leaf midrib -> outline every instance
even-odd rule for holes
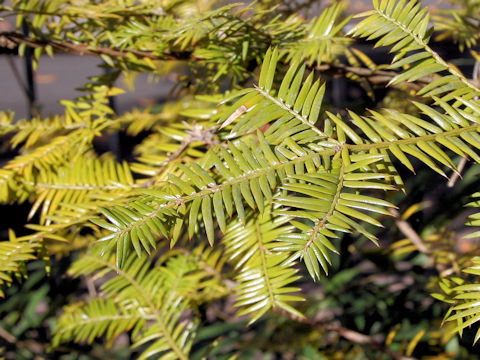
[[[146,215],[129,226],[121,229],[117,232],[117,238],[133,229],[141,226],[150,219],[155,218],[165,210],[170,209],[205,196],[208,196],[218,191],[221,191],[228,186],[231,186],[265,175],[272,170],[277,171],[288,166],[307,161],[319,156],[326,155],[334,155],[339,149],[325,149],[325,150],[296,157],[296,158],[275,164],[268,167],[254,170],[241,176],[207,188],[193,194],[178,197],[174,200],[161,205],[156,211]],[[437,136],[456,136],[463,132],[476,131],[480,129],[480,124],[475,124],[469,126],[441,132],[442,133],[431,134],[404,139],[400,139],[392,142],[386,141],[377,143],[361,144],[342,144],[342,148],[346,148],[351,153],[370,150],[371,149],[388,149],[391,144],[401,145],[418,143],[420,141],[434,141]]]
[[[121,276],[131,283],[131,284],[138,292],[152,310],[156,310],[156,307],[150,299],[147,293],[143,291],[143,287],[136,281],[136,279],[122,269],[119,268],[108,262],[103,261],[99,258],[91,256],[87,256],[91,261],[101,265],[107,267],[113,271],[116,272],[117,276]],[[159,314],[158,311],[154,311],[154,315],[156,320],[159,325],[164,336],[167,342],[170,347],[176,354],[181,360],[188,360],[188,357],[184,353],[178,346],[172,337],[169,331],[167,326]]]
[[[426,42],[415,34],[403,24],[395,19],[389,16],[378,8],[374,10],[381,16],[385,19],[391,22],[396,26],[413,38],[417,44],[424,48],[424,50],[428,52],[438,64],[444,66],[448,72],[459,79],[463,83],[477,93],[480,93],[480,89],[473,84],[462,74],[457,71],[446,62],[431,48],[430,48]]]
[[[265,254],[265,248],[263,242],[263,238],[258,217],[255,222],[257,238],[258,242],[262,266],[263,277],[265,281],[266,289],[267,287],[269,297],[272,307],[276,307],[276,302],[271,283],[270,282],[270,278],[268,273],[267,260]]]
[[[327,225],[329,217],[333,214],[337,205],[338,201],[340,197],[341,191],[343,189],[343,185],[345,166],[343,160],[339,171],[338,180],[336,191],[334,196],[330,204],[330,207],[326,214],[322,218],[317,221],[308,241],[307,242],[304,247],[301,251],[302,255],[306,254],[306,253],[313,243],[319,231]]]

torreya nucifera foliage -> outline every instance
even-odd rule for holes
[[[480,158],[480,85],[477,76],[480,57],[474,50],[480,28],[475,18],[480,3],[472,1],[452,11],[434,13],[415,0],[375,0],[367,11],[352,15],[345,2],[331,2],[314,16],[300,16],[315,2],[259,1],[248,4],[228,4],[212,0],[14,0],[0,3],[0,18],[16,18],[15,30],[0,32],[0,47],[24,53],[33,49],[34,67],[42,55],[57,56],[63,52],[101,58],[108,72],[90,79],[76,100],[63,100],[64,114],[19,119],[9,111],[0,112],[0,135],[15,152],[0,168],[0,201],[7,206],[28,202],[27,235],[17,236],[13,229],[0,245],[0,293],[6,301],[30,274],[29,264],[42,260],[48,270],[59,258],[72,261],[66,276],[83,279],[88,285],[88,295],[74,295],[49,325],[51,340],[42,351],[58,354],[65,347],[75,354],[74,343],[118,347],[123,334],[128,334],[129,356],[141,359],[187,359],[274,358],[405,358],[435,354],[442,358],[469,358],[468,346],[479,339],[480,301],[480,262],[475,244],[465,252],[458,249],[459,238],[448,225],[453,216],[443,203],[437,203],[438,220],[411,227],[409,219],[429,204],[408,197],[414,186],[442,186],[458,210],[467,189],[472,196],[469,207],[480,208],[474,180]],[[109,99],[125,92],[119,85],[120,76],[131,80],[141,72],[157,78],[174,74],[177,84],[161,106],[116,114]],[[432,44],[446,38],[458,43],[476,69],[473,78],[440,55]],[[136,143],[131,155],[120,160],[110,153],[98,154],[95,143],[119,131]],[[368,108],[353,102],[346,107],[331,99],[339,77],[371,103]],[[365,49],[376,47],[391,55],[383,63],[371,60]],[[472,211],[466,225],[480,226],[479,214]],[[16,336],[2,330],[0,336],[12,347]],[[389,93],[379,100],[379,89]],[[417,318],[406,313],[424,312]],[[27,23],[29,34],[20,30]],[[467,332],[467,341],[457,338]]]

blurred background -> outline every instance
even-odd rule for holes
[[[388,333],[388,326],[397,330],[395,341],[408,343],[414,335],[427,330],[431,336],[420,345],[419,353],[434,359],[435,353],[446,349],[455,355],[449,358],[477,359],[480,348],[471,346],[473,334],[467,333],[463,339],[456,339],[440,346],[440,334],[435,332],[447,307],[443,304],[434,302],[430,295],[428,261],[423,254],[413,254],[405,261],[397,262],[384,256],[402,235],[392,222],[379,236],[386,249],[362,249],[362,256],[354,255],[362,245],[347,236],[342,243],[341,256],[337,258],[331,276],[308,290],[313,304],[307,311],[340,314],[348,327],[369,334]],[[52,353],[48,351],[49,332],[59,311],[70,299],[87,292],[88,284],[64,276],[71,258],[53,259],[51,276],[46,276],[43,262],[30,263],[28,270],[32,275],[24,282],[18,282],[7,291],[7,301],[0,300],[0,347],[4,347],[6,359],[128,359],[133,356],[125,338],[117,342],[114,348],[105,353],[103,345],[81,346],[71,344]],[[30,58],[17,56],[17,49],[0,47],[0,110],[14,110],[18,119],[30,117],[32,110],[44,116],[63,113],[60,99],[74,99],[83,93],[77,90],[87,82],[88,77],[106,73],[102,58],[58,53],[52,58],[42,54],[37,70],[33,72]],[[441,228],[446,219],[450,220],[443,230],[441,247],[455,246],[462,255],[479,246],[476,242],[462,240],[462,235],[467,231],[463,224],[469,213],[464,207],[470,194],[478,188],[478,169],[466,164],[463,181],[450,188],[446,187],[445,181],[417,163],[413,165],[419,169],[416,177],[400,166],[408,191],[407,196],[398,193],[392,201],[399,205],[399,211],[419,234],[433,227]],[[356,83],[340,78],[330,78],[327,85],[328,95],[327,101],[335,111],[342,112],[346,108],[361,112],[368,108],[385,106],[403,108],[408,107],[408,96],[398,90],[374,89],[374,100]],[[175,83],[175,78],[153,78],[141,73],[135,80],[135,89],[115,98],[113,108],[119,114],[137,107],[160,107],[168,98]],[[449,39],[434,42],[432,46],[443,58],[459,67],[467,77],[472,77],[475,61],[469,53],[459,51],[458,45]],[[20,235],[26,231],[23,227],[30,205],[0,206],[0,237],[5,240],[9,227]],[[282,354],[282,343],[287,342],[291,334],[282,333],[282,328],[268,327],[267,321],[262,320],[254,326],[265,329],[266,336],[277,348],[273,353]],[[102,149],[121,156],[123,147],[131,147],[135,140],[116,133],[113,137],[103,139]],[[388,62],[391,56],[385,48],[373,48],[372,44],[359,41],[355,46],[378,64]],[[212,334],[221,331],[234,338],[239,336],[245,322],[230,323],[229,328],[207,327]],[[306,1],[309,11],[301,10],[303,17],[314,17],[329,3],[322,1]],[[372,8],[369,0],[352,0],[346,13],[358,13]],[[431,0],[421,1],[432,10],[450,8],[453,3]],[[309,344],[303,349],[305,359],[322,359]],[[12,31],[14,18],[0,21],[0,33]],[[2,147],[0,151],[0,164],[11,158],[13,151]],[[127,82],[120,79],[117,86],[128,89]],[[299,325],[298,333],[306,330]],[[436,322],[429,323],[429,317]],[[376,358],[373,352],[370,359]]]

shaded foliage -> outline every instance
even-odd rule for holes
[[[67,359],[98,356],[98,349],[108,348],[112,356],[167,359],[242,358],[277,356],[284,358],[406,358],[411,357],[472,358],[479,333],[469,334],[480,318],[480,290],[473,276],[479,275],[477,246],[460,233],[465,231],[454,217],[473,193],[469,207],[478,208],[477,182],[480,142],[480,85],[438,54],[430,43],[436,26],[441,32],[437,38],[453,38],[463,48],[476,44],[476,24],[464,10],[477,7],[469,3],[451,16],[440,13],[432,17],[418,1],[396,0],[373,1],[373,9],[348,17],[345,3],[335,2],[311,19],[298,16],[311,2],[286,4],[281,1],[261,1],[248,5],[225,5],[209,0],[123,1],[16,1],[0,6],[0,16],[17,18],[17,30],[0,34],[0,46],[18,49],[20,56],[33,47],[35,64],[43,53],[67,52],[101,57],[110,71],[87,82],[79,99],[62,101],[65,114],[17,120],[11,112],[0,113],[0,135],[16,152],[0,170],[0,202],[32,204],[20,237],[11,229],[7,240],[0,242],[0,293],[4,298],[0,312],[6,323],[0,329],[5,357],[12,357],[17,339],[26,346],[25,359],[48,353]],[[175,76],[177,83],[166,103],[155,109],[137,109],[117,115],[109,100],[125,91],[116,85],[121,74],[130,82],[140,73]],[[120,131],[136,146],[124,159],[97,152],[97,141]],[[340,76],[363,98],[350,109],[343,109],[331,97]],[[47,286],[71,261],[62,283],[71,277],[84,281],[61,298]],[[393,61],[378,64],[357,47],[364,40],[376,47],[388,47]],[[447,210],[432,192],[441,190],[454,204]],[[478,213],[471,213],[467,225],[478,226]],[[51,277],[42,283],[41,259]],[[19,32],[22,22],[32,30],[28,36]],[[42,331],[39,341],[22,340]]]

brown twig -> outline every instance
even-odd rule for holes
[[[149,180],[142,183],[142,187],[148,188],[154,185],[159,177],[165,172],[169,164],[178,159],[183,153],[190,145],[191,141],[187,140],[180,145],[175,152],[169,155],[167,159],[163,162],[160,168],[153,174]]]
[[[389,211],[392,215],[398,228],[417,248],[421,253],[429,254],[430,250],[426,246],[421,238],[408,222],[402,219],[398,211],[394,209],[389,209]]]
[[[105,47],[90,46],[86,44],[79,44],[53,39],[41,39],[29,37],[15,32],[0,32],[0,47],[7,47],[11,49],[14,46],[25,44],[34,48],[43,48],[50,45],[55,51],[83,55],[97,56],[106,55],[117,58],[126,59],[131,54],[141,58],[147,58],[151,60],[201,60],[195,57],[191,51],[173,52],[165,52],[161,55],[157,55],[147,51],[143,51],[132,49],[117,49]],[[356,75],[364,78],[371,83],[377,85],[388,83],[397,73],[393,71],[380,70],[376,70],[360,67],[351,66],[339,63],[332,64],[322,64],[314,68],[333,77],[343,77],[348,74]],[[424,78],[415,81],[402,83],[414,90],[418,91],[433,80],[429,78]]]
[[[0,327],[0,337],[6,341],[7,342],[11,344],[15,343],[17,340],[15,337],[2,327]]]
[[[351,66],[339,63],[333,64],[322,64],[314,68],[317,70],[325,73],[334,77],[344,77],[348,74],[353,74],[365,78],[369,82],[373,84],[378,85],[387,83],[399,73],[394,72],[394,71],[378,70],[360,67]],[[401,83],[416,91],[421,89],[432,81],[432,79],[427,77],[417,80],[414,82],[407,82]]]
[[[79,44],[53,39],[39,39],[30,37],[14,32],[0,32],[0,47],[7,47],[11,49],[13,44],[17,45],[24,44],[34,48],[44,48],[50,45],[55,51],[83,55],[88,55],[95,56],[106,55],[123,59],[128,57],[128,53],[140,57],[148,58],[152,60],[185,60],[194,59],[192,53],[187,51],[183,52],[179,52],[165,53],[160,56],[154,54],[150,52],[131,49],[118,50],[106,47],[94,47],[84,44]]]
[[[460,162],[457,169],[459,171],[454,172],[454,173],[447,183],[447,187],[452,188],[461,176],[461,173],[466,165],[467,161],[468,161],[466,157],[463,157]]]
[[[95,280],[91,277],[87,277],[86,280],[85,280],[89,295],[89,296],[93,298],[93,297],[97,296],[97,293],[94,281]]]
[[[151,177],[147,182],[142,183],[142,187],[150,187],[155,184],[158,178],[164,174],[170,164],[175,161],[179,159],[184,152],[193,143],[198,141],[204,143],[208,145],[215,145],[217,144],[213,137],[214,128],[204,129],[200,126],[194,125],[192,129],[186,131],[190,135],[176,150],[176,151],[168,155],[168,158],[164,161],[156,172]]]
[[[287,312],[282,309],[276,309],[276,312],[291,320],[313,326],[320,327],[328,331],[335,332],[340,336],[352,342],[363,345],[366,345],[389,356],[395,360],[416,360],[412,357],[407,357],[388,348],[378,341],[369,336],[350,329],[345,328],[338,324],[321,322],[314,320],[299,317]]]

